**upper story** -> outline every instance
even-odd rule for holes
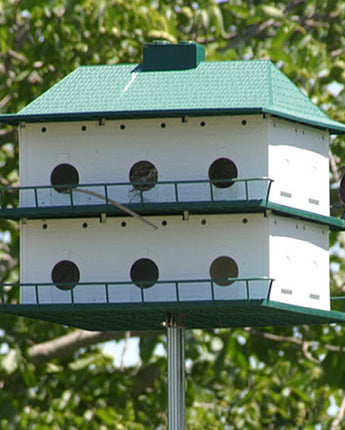
[[[142,65],[81,66],[39,97],[18,113],[0,116],[0,121],[19,126],[20,164],[21,208],[58,208],[99,206],[111,199],[126,205],[146,205],[148,213],[160,212],[157,206],[171,208],[176,204],[211,208],[210,202],[220,208],[226,203],[267,202],[325,216],[329,216],[329,177],[328,154],[330,134],[345,134],[345,125],[333,121],[304,95],[282,72],[269,61],[241,61],[205,62],[204,47],[193,43],[182,43],[175,45],[156,43],[145,47]]]

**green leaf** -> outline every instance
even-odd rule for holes
[[[74,371],[78,371],[87,368],[92,364],[94,364],[96,360],[100,358],[103,356],[99,353],[95,354],[92,354],[85,357],[80,358],[73,362],[69,363],[69,368]]]
[[[19,353],[16,349],[10,349],[6,355],[1,359],[1,367],[7,374],[11,374],[15,372],[18,368],[19,364],[19,361],[21,357]]]
[[[149,362],[152,357],[154,350],[157,345],[158,340],[157,336],[151,336],[149,337],[142,337],[140,340],[140,357],[143,362]]]
[[[284,16],[284,14],[280,8],[274,6],[268,5],[262,5],[262,9],[265,14],[270,17],[275,18],[283,18]]]

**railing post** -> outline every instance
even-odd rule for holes
[[[269,287],[267,297],[267,304],[268,302],[269,304],[270,298],[272,287],[274,280],[275,279],[270,279]]]
[[[178,188],[178,186],[177,182],[174,182],[175,197],[176,203],[179,203]]]
[[[106,184],[104,184],[104,193],[106,205],[109,205],[108,196],[108,185]]]
[[[214,287],[214,283],[213,280],[210,281],[211,285],[211,293],[212,301],[215,301]]]
[[[248,180],[245,180],[245,188],[246,202],[248,202],[249,198],[248,184]]]
[[[211,201],[214,202],[214,196],[213,187],[213,183],[210,179],[209,183],[210,189],[210,193]]]
[[[273,181],[272,179],[268,179],[269,181],[267,189],[267,191],[265,203],[267,203],[269,201],[269,197],[271,188]]]
[[[176,298],[177,303],[181,302],[180,301],[179,294],[179,283],[177,282],[175,282],[175,286]]]
[[[70,290],[71,298],[71,302],[73,306],[75,304],[74,289],[74,288],[71,288]]]
[[[250,294],[249,283],[248,279],[245,280],[246,288],[247,299],[249,302],[250,298]]]
[[[38,192],[37,187],[34,187],[34,192],[35,206],[37,210],[39,207]]]
[[[40,305],[39,294],[39,288],[37,284],[35,284],[35,288],[36,304],[39,305]]]
[[[106,300],[106,304],[109,305],[109,285],[107,282],[105,285]]]
[[[144,291],[144,287],[142,286],[140,286],[141,298],[141,302],[144,303],[145,303]]]
[[[73,193],[73,189],[72,187],[69,191],[70,199],[70,203],[71,207],[74,207]]]
[[[139,187],[140,199],[140,203],[143,204],[144,202],[143,191],[141,187]]]

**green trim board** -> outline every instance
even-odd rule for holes
[[[186,116],[268,114],[327,130],[334,134],[345,134],[345,125],[331,119],[293,84],[274,64],[267,60],[196,62],[196,66],[188,69],[146,70],[139,64],[106,65],[102,66],[81,66],[71,73],[16,114],[0,114],[0,122],[17,125],[23,122],[83,121],[122,118],[144,118],[178,116]]]
[[[134,203],[128,204],[125,206],[143,216],[180,215],[187,211],[191,214],[206,214],[229,213],[252,213],[265,211],[265,207],[261,200],[241,201],[223,201],[211,202],[207,201],[195,202],[189,202],[151,203]],[[111,205],[103,204],[99,205],[60,206],[35,208],[37,207],[22,208],[0,209],[0,217],[15,220],[19,220],[24,218],[31,219],[71,218],[79,218],[98,217],[104,214],[108,216],[129,216],[120,209]]]
[[[193,302],[176,304],[166,303],[140,304],[102,304],[58,305],[6,305],[0,306],[0,313],[10,314],[52,322],[89,330],[103,331],[114,330],[160,330],[164,328],[164,322],[168,315],[179,315],[179,319],[186,328],[206,328],[282,326],[308,324],[316,324],[345,323],[345,312],[318,310],[263,300],[239,300],[235,301]]]
[[[326,216],[273,203],[260,199],[256,200],[220,201],[182,202],[158,203],[132,203],[125,206],[143,216],[183,215],[186,210],[191,214],[203,214],[262,213],[268,211],[278,215],[298,218],[307,221],[329,226],[331,231],[345,231],[345,220],[330,216]],[[0,217],[15,220],[19,220],[24,218],[31,219],[74,218],[100,217],[103,214],[110,216],[122,217],[127,215],[117,207],[110,205],[102,204],[100,205],[88,205],[44,207],[37,208],[35,207],[0,209]]]
[[[308,221],[329,226],[331,231],[345,231],[345,221],[341,219],[331,216],[326,216],[311,212],[282,205],[270,202],[264,202],[263,206],[266,210],[270,210],[274,213],[279,215],[299,218]]]

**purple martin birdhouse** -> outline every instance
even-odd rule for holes
[[[19,127],[20,187],[1,189],[1,216],[17,220],[20,224],[20,283],[1,288],[18,288],[18,303],[6,303],[4,293],[0,310],[94,330],[159,328],[166,315],[179,314],[187,327],[220,327],[297,324],[342,321],[344,313],[331,310],[329,279],[329,231],[344,229],[345,221],[330,216],[329,165],[328,155],[330,134],[345,134],[345,125],[332,120],[315,105],[271,61],[205,61],[204,47],[192,42],[173,44],[159,42],[145,45],[141,63],[79,67],[16,114],[0,115],[0,121]],[[6,193],[18,193],[18,207],[6,206]],[[345,190],[341,184],[341,196],[344,201]]]

